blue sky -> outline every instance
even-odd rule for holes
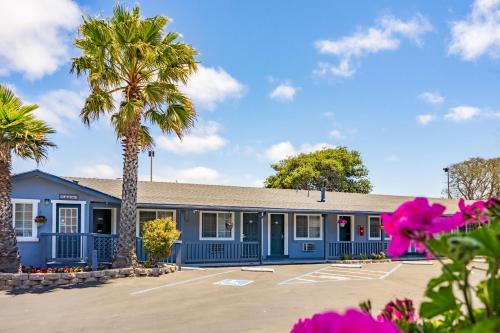
[[[199,114],[197,126],[182,142],[153,130],[157,142],[154,175],[157,180],[260,186],[265,178],[272,173],[270,163],[292,154],[340,145],[359,150],[369,170],[375,193],[440,196],[445,183],[444,166],[472,157],[494,157],[500,153],[500,101],[499,97],[500,51],[500,0],[464,1],[233,1],[151,1],[138,1],[145,16],[161,14],[173,19],[167,28],[181,33],[184,40],[199,49],[200,70],[184,90],[194,101]],[[106,119],[86,128],[77,117],[88,89],[85,80],[69,75],[69,59],[78,53],[71,43],[83,13],[109,15],[116,1],[25,0],[1,5],[0,16],[0,81],[10,85],[25,101],[40,104],[39,115],[59,131],[53,138],[58,145],[41,168],[54,174],[105,177],[121,177],[121,148]],[[141,154],[139,175],[144,180],[150,175],[147,154]],[[14,173],[36,168],[33,162],[15,159]]]

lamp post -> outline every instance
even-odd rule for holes
[[[150,150],[148,151],[148,155],[150,158],[150,182],[154,181],[153,180],[153,159],[155,155],[155,154],[154,150]]]
[[[450,168],[446,167],[444,169],[443,167],[443,171],[447,174],[447,189],[448,199],[451,199],[450,188],[450,180],[449,169]]]

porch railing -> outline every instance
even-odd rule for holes
[[[259,242],[245,242],[241,243],[225,242],[185,242],[184,247],[185,255],[184,259],[186,263],[232,262],[258,261],[259,259],[260,247]]]
[[[339,258],[345,255],[348,255],[354,257],[358,257],[364,255],[368,257],[373,253],[378,253],[382,252],[387,253],[388,241],[379,241],[359,242],[342,241],[338,242],[330,242],[328,245],[328,258]]]

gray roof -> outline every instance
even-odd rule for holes
[[[403,202],[411,199],[414,197],[371,194],[365,194],[334,192],[326,192],[326,202],[320,202],[320,191],[314,191],[296,190],[230,186],[193,184],[165,182],[154,182],[138,181],[138,205],[155,205],[205,207],[252,208],[266,210],[298,210],[321,211],[362,212],[392,212]],[[64,177],[77,182],[81,185],[94,189],[117,198],[121,198],[121,191],[122,181],[118,179],[109,179]],[[457,210],[457,200],[439,199],[429,199],[433,202],[441,203],[447,207],[446,213],[450,214]]]

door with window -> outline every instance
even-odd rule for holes
[[[56,212],[56,231],[61,234],[57,236],[56,247],[56,254],[57,258],[68,259],[76,259],[81,257],[81,242],[82,242],[80,233],[81,227],[81,205],[63,204],[58,204]]]
[[[270,214],[270,255],[276,257],[284,256],[284,236],[285,238],[284,230],[284,226],[285,216],[282,214]]]
[[[352,225],[353,221],[352,220],[352,216],[339,216],[339,219],[337,223],[338,223],[339,241],[352,241]]]

